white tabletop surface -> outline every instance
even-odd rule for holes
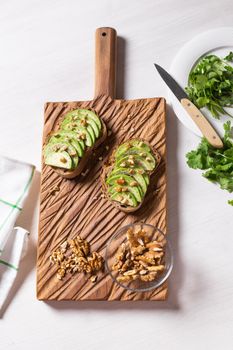
[[[1,126],[0,149],[2,154],[33,163],[38,167],[30,197],[18,223],[31,231],[29,252],[21,266],[21,270],[0,321],[0,350],[35,350],[46,349],[67,350],[124,349],[130,350],[155,349],[232,349],[233,309],[233,239],[232,220],[233,208],[226,203],[232,196],[216,187],[204,179],[199,172],[189,169],[185,163],[185,153],[197,145],[198,138],[182,126],[168,107],[168,192],[169,234],[172,240],[175,257],[175,267],[170,279],[169,298],[167,302],[106,303],[86,303],[72,302],[48,303],[37,301],[35,293],[35,269],[38,215],[38,196],[43,116],[43,105],[45,101],[54,101],[91,99],[93,95],[94,71],[94,31],[99,26],[111,26],[116,28],[120,37],[120,65],[118,73],[118,97],[132,98],[166,96],[166,89],[152,65],[156,61],[168,69],[175,54],[184,43],[200,32],[216,27],[233,25],[233,0],[143,0],[100,0],[96,1],[62,0],[0,1],[0,114]]]

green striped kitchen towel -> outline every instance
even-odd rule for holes
[[[35,168],[33,165],[0,156],[0,311],[4,304],[11,288],[13,284],[18,271],[19,263],[25,249],[25,242],[28,235],[27,231],[20,227],[14,228],[17,219],[22,209],[30,188]]]
[[[4,157],[0,155],[0,258],[6,243],[13,229],[15,222],[21,211],[28,193],[33,176],[35,168],[33,165],[21,162]]]
[[[0,258],[0,312],[4,305],[15,279],[18,272],[19,266],[20,261],[26,252],[28,239],[28,231],[20,227],[15,227],[9,237],[6,244],[3,252]]]

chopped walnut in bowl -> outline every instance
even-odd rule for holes
[[[107,269],[114,281],[120,286],[132,291],[149,291],[162,285],[166,280],[170,274],[173,264],[170,245],[166,237],[160,229],[148,224],[140,224],[136,223],[121,228],[109,241],[107,245],[105,260]]]

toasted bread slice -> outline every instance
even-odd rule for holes
[[[122,211],[126,213],[131,213],[136,211],[143,205],[147,192],[149,185],[148,183],[147,189],[143,196],[142,201],[136,206],[132,206],[124,204],[124,205],[119,202],[112,199],[110,195],[108,190],[109,188],[107,184],[106,185],[106,180],[108,176],[112,171],[114,168],[115,162],[116,160],[115,155],[117,150],[120,145],[119,143],[114,149],[112,153],[107,161],[104,165],[102,170],[101,179],[102,186],[103,192],[106,198],[117,208]],[[133,139],[127,140],[122,143],[123,144],[127,144],[125,143],[135,141],[139,141],[141,142],[149,147],[150,151],[154,158],[156,162],[156,165],[154,169],[150,171],[147,171],[147,175],[150,177],[154,174],[161,160],[160,154],[159,154],[157,150],[153,147],[146,141],[140,138],[135,138]]]

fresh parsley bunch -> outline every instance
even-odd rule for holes
[[[224,147],[221,149],[217,149],[210,145],[206,139],[202,138],[201,142],[198,146],[197,150],[193,150],[186,154],[187,163],[190,168],[197,169],[206,170],[203,174],[204,177],[213,182],[219,184],[221,189],[226,190],[231,193],[233,190],[233,143],[231,123],[232,122],[228,121],[224,125],[225,134],[223,140]],[[233,199],[227,202],[233,206]]]
[[[219,119],[221,115],[226,114],[232,116],[223,107],[233,107],[233,67],[228,63],[233,61],[233,52],[231,52],[223,59],[222,59],[215,55],[208,55],[201,59],[191,71],[188,80],[188,86],[186,87],[186,91],[189,97],[198,108],[207,107],[214,118]]]

